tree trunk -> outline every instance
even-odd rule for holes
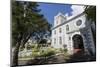
[[[13,57],[12,61],[13,59],[12,63],[12,67],[14,67],[18,65],[18,55],[20,44],[20,42],[17,42],[16,46],[13,53]]]
[[[29,35],[23,39],[21,43],[21,47],[24,48],[26,43],[29,39],[31,36],[31,34]]]
[[[19,37],[19,39],[16,45],[13,53],[13,59],[12,59],[13,61],[12,61],[12,67],[18,66],[18,53],[19,53],[19,49],[21,45],[25,45],[25,44],[27,41],[30,38],[31,35],[29,35],[26,37],[26,39],[24,39],[24,40],[22,39],[22,37]],[[23,41],[22,41],[23,40]]]

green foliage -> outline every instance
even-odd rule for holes
[[[87,14],[87,18],[90,19],[96,23],[96,6],[86,6],[85,11],[83,11]]]
[[[25,48],[20,48],[19,51],[23,51],[24,49]]]
[[[35,57],[39,57],[40,56],[40,52],[32,52],[32,55],[35,59]]]
[[[35,57],[45,57],[53,55],[56,53],[54,49],[50,48],[43,49],[39,49],[33,48],[32,56]]]
[[[39,52],[40,50],[41,49],[35,48],[33,48],[33,52]]]
[[[31,45],[27,45],[27,48],[28,50],[31,49]]]
[[[43,57],[54,55],[55,53],[55,51],[51,48],[46,49],[45,51],[41,51],[41,56],[45,56]]]
[[[64,53],[64,59],[66,60],[70,59],[70,53],[69,55],[66,51],[66,53]]]
[[[65,61],[66,60],[70,59],[70,55],[67,51],[69,50],[66,49],[60,49],[64,56]]]
[[[58,49],[60,50],[58,51],[63,52],[63,49],[61,48]]]
[[[35,2],[27,2],[21,1],[23,2],[19,1],[12,1],[12,41],[14,46],[17,42],[18,42],[22,40],[24,41],[22,41],[23,43],[21,44],[25,44],[25,41],[26,43],[28,39],[32,36],[40,35],[44,35],[46,33],[42,33],[45,32],[50,31],[50,24],[48,22],[40,12],[40,8],[39,10],[38,7],[39,5]]]
[[[64,52],[67,52],[67,49],[63,49]]]
[[[66,53],[68,51],[66,50],[68,49],[64,48],[65,49],[61,48],[57,50],[60,52],[58,53]]]
[[[15,48],[13,56],[13,64],[12,62],[13,66],[19,65],[18,64],[18,54],[20,46],[24,46],[27,41],[28,41],[30,37],[34,36],[39,35],[43,36],[45,33],[43,33],[49,31],[50,27],[50,24],[48,22],[40,12],[40,9],[38,9],[38,5],[39,6],[36,2],[32,2],[18,1],[13,0],[12,3],[12,28],[11,28],[12,30],[11,35],[12,33],[12,46]]]
[[[95,26],[96,24],[96,6],[86,6],[84,13],[85,12],[87,16],[87,20],[88,19],[94,22]],[[95,45],[96,43],[96,29],[91,28],[94,40]]]

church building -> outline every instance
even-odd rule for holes
[[[62,49],[66,48],[67,49],[69,54],[74,54],[72,53],[76,52],[74,51],[79,49],[85,52],[86,53],[91,54],[89,53],[95,54],[95,44],[93,38],[92,29],[91,31],[92,26],[95,26],[95,24],[90,24],[92,23],[91,20],[89,20],[87,19],[85,14],[83,13],[76,15],[78,16],[74,16],[70,18],[69,18],[61,13],[59,13],[55,16],[54,17],[54,25],[52,29],[52,41],[51,46],[55,48],[64,48]]]

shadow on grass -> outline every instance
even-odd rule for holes
[[[75,53],[75,54],[70,56],[70,59],[64,59],[64,56],[62,55],[55,56],[45,57],[37,57],[34,59],[30,60],[23,64],[23,63],[22,61],[22,65],[26,65],[24,66],[29,65],[42,65],[51,64],[55,64],[68,63],[72,63],[81,62],[85,62],[96,61],[96,56],[91,56],[81,52],[77,52],[79,53]],[[20,62],[20,64],[21,64],[21,63]]]
[[[97,56],[93,55],[94,56],[86,54],[80,51],[80,52],[75,53],[74,55],[70,56],[70,59],[65,61],[68,63],[72,63],[79,62],[85,62],[96,61],[96,57]]]

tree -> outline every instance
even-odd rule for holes
[[[40,45],[37,46],[44,47],[45,47],[47,42],[47,40],[45,39],[41,39],[39,43]]]
[[[39,6],[36,2],[32,2],[18,1],[12,1],[12,46],[14,46],[15,50],[14,48],[13,57],[12,66],[17,66],[18,64],[18,54],[20,46],[26,45],[25,44],[28,40],[29,38],[36,35],[36,34],[40,34],[41,32],[45,32],[44,33],[48,31],[49,31],[50,26],[48,25],[50,25],[44,17],[40,12],[40,9],[38,9],[38,5]],[[44,35],[43,33],[42,35]]]
[[[96,44],[96,6],[86,6],[85,9],[84,13],[85,13],[88,20],[91,20],[91,22],[94,22],[90,24],[95,24],[95,28],[91,27],[92,32],[94,40],[95,46]]]
[[[86,6],[85,9],[84,14],[85,12],[89,21],[91,18],[91,21],[94,21],[96,25],[96,6]]]

